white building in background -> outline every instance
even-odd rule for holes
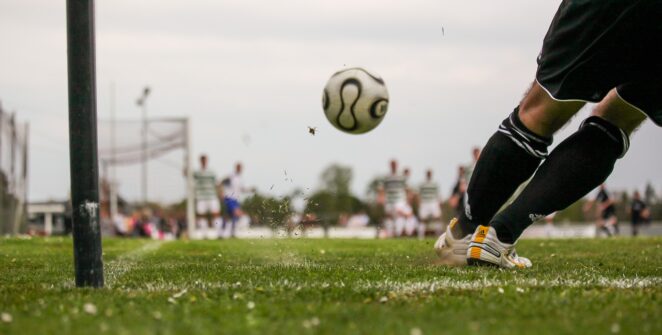
[[[68,216],[66,202],[62,201],[50,201],[48,202],[29,203],[27,207],[28,217],[28,230],[37,235],[42,235],[49,236],[55,234],[64,234],[67,230],[66,223],[70,219]]]

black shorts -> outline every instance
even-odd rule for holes
[[[606,209],[601,213],[601,217],[603,220],[607,220],[617,215],[614,208],[610,207],[611,208]]]
[[[537,82],[556,100],[578,100],[592,102],[600,102],[611,89],[616,88],[620,97],[628,103],[646,114],[658,125],[662,127],[662,0],[581,0],[573,1],[565,0],[561,4],[546,34],[541,52],[538,58]]]

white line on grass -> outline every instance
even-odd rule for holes
[[[596,277],[598,278],[574,279],[557,278],[553,279],[519,278],[508,280],[489,279],[485,278],[471,281],[463,280],[444,279],[429,281],[411,282],[383,281],[361,282],[356,285],[358,290],[385,290],[403,293],[431,292],[449,290],[479,290],[484,288],[513,286],[521,288],[585,288],[598,287],[603,288],[626,289],[650,287],[662,284],[662,278],[658,277],[638,278],[618,278]]]
[[[119,256],[105,265],[106,283],[107,287],[112,288],[124,274],[136,268],[140,260],[146,255],[156,251],[166,242],[160,241],[153,241],[142,245],[139,249],[132,250]]]
[[[267,283],[239,282],[209,282],[196,280],[189,283],[155,282],[146,282],[140,287],[115,287],[120,290],[156,292],[163,291],[200,290],[251,290],[255,289],[280,291],[285,290],[308,290],[349,289],[357,292],[370,291],[387,291],[404,294],[419,294],[432,293],[440,291],[469,290],[480,290],[485,288],[513,286],[518,289],[531,288],[598,288],[633,289],[655,287],[662,285],[662,277],[624,278],[595,277],[589,278],[559,278],[552,279],[518,278],[508,280],[490,279],[462,280],[447,278],[423,281],[367,280],[361,280],[351,283],[346,283],[342,281],[332,282],[304,282],[292,281],[285,279]]]

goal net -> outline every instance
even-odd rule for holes
[[[140,211],[141,206],[147,203],[168,206],[184,204],[183,213],[170,213],[186,220],[189,226],[193,221],[193,199],[189,125],[187,118],[152,118],[145,120],[99,120],[98,125],[98,150],[101,182],[100,193],[102,219],[106,218],[113,224],[120,217],[126,217]]]

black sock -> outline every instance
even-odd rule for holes
[[[473,233],[478,225],[487,225],[495,214],[519,186],[523,182],[530,178],[543,158],[547,156],[547,148],[552,142],[552,138],[544,138],[533,133],[524,126],[518,117],[519,107],[501,123],[498,130],[489,140],[482,152],[473,172],[467,189],[465,210],[460,217],[453,235],[462,236]]]
[[[490,225],[494,227],[500,240],[506,243],[514,243],[525,229],[532,223],[556,211],[566,208],[605,181],[612,171],[616,160],[624,155],[629,145],[628,137],[622,130],[601,118],[594,116],[585,120],[578,131],[561,143],[552,152],[547,159],[540,167],[531,181],[513,203],[503,211],[494,217]]]

